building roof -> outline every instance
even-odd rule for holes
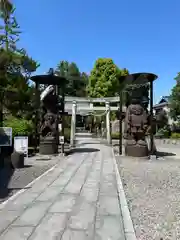
[[[169,98],[171,97],[167,96],[164,96],[160,98],[162,99],[157,103],[159,104],[155,104],[153,107],[154,109],[159,108],[163,108],[163,107],[168,105],[169,103]]]
[[[158,104],[165,103],[169,103],[169,98],[171,97],[167,96],[163,96],[159,102]]]

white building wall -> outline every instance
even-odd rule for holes
[[[165,106],[164,108],[163,106],[163,110],[167,113],[168,119],[168,124],[171,125],[175,122],[174,121],[170,116],[170,108],[168,106]]]

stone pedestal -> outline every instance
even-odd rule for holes
[[[138,144],[134,145],[130,145],[126,143],[125,146],[125,154],[126,156],[137,157],[148,157],[149,153],[147,145],[140,145]]]
[[[58,153],[58,149],[57,138],[55,137],[49,136],[47,137],[40,137],[39,153],[39,154],[44,155],[51,155],[56,154]]]
[[[147,157],[149,154],[148,145],[146,141],[140,140],[136,142],[137,141],[129,139],[125,141],[125,154],[126,156],[137,157]]]

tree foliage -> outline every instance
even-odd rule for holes
[[[75,62],[70,63],[67,61],[60,61],[60,62],[57,67],[56,72],[59,76],[61,76],[66,77],[67,81],[65,89],[65,94],[69,96],[73,96],[82,97],[86,96],[86,87],[88,82],[88,78],[87,74],[83,72],[81,73],[78,67]]]
[[[1,30],[0,35],[0,43],[1,47],[2,47],[6,50],[12,51],[17,51],[16,44],[19,40],[19,34],[21,33],[19,24],[18,24],[16,19],[14,15],[16,9],[14,8],[12,8],[9,12],[8,10],[8,14],[2,14],[1,16],[3,20],[3,25],[1,25],[0,30]]]
[[[149,104],[149,85],[139,86],[140,87],[134,86],[134,89],[132,85],[129,89],[128,86],[128,84],[126,90],[126,91],[124,95],[125,103],[127,107],[131,102],[132,99],[136,98],[140,99],[140,100],[143,104],[144,108],[147,109]]]
[[[13,4],[8,0],[1,0],[0,3],[0,17],[4,19],[8,19],[11,11],[12,11],[13,7]]]
[[[161,110],[156,116],[156,120],[158,129],[161,128],[162,128],[168,125],[168,116],[166,112],[167,111]]]
[[[14,15],[15,9],[13,6],[7,5],[7,10],[5,5],[0,5],[0,15],[1,19],[0,32],[0,100],[1,98],[0,107],[0,113],[1,117],[0,122],[3,122],[2,111],[9,112],[16,117],[26,117],[32,113],[32,87],[28,83],[29,76],[36,70],[39,64],[30,57],[28,55],[24,49],[17,48],[17,43],[19,39],[21,31],[19,26]]]
[[[125,69],[119,69],[115,64],[112,59],[108,58],[101,58],[97,59],[91,72],[89,77],[88,92],[90,97],[110,97],[114,96],[118,94],[120,85],[119,81],[119,77],[122,75],[128,74],[128,71]]]
[[[180,115],[180,71],[175,78],[176,82],[176,85],[172,88],[170,98],[170,113],[171,117],[175,120],[177,120]]]

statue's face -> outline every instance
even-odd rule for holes
[[[45,119],[47,122],[53,122],[53,116],[51,115],[47,115]]]
[[[53,122],[53,117],[50,115],[48,118],[49,121],[52,122]]]

